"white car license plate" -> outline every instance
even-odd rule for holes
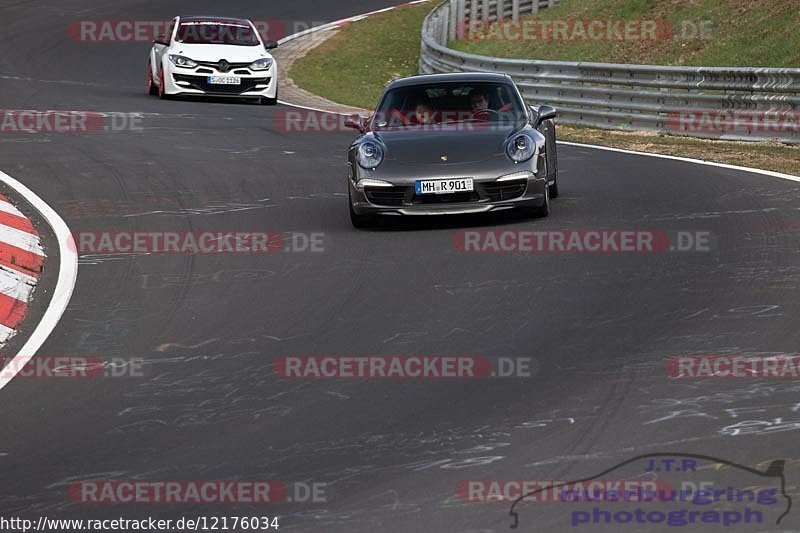
[[[446,194],[462,192],[469,192],[474,190],[473,178],[464,178],[462,179],[432,180],[417,180],[415,183],[415,190],[417,194]]]
[[[215,76],[208,76],[207,81],[208,84],[229,85],[241,85],[241,79],[237,77]]]

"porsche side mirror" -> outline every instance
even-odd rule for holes
[[[531,106],[531,110],[534,118],[532,122],[534,127],[538,128],[541,123],[547,120],[555,119],[557,115],[557,111],[554,107],[546,105],[537,106]]]
[[[357,114],[353,114],[346,117],[344,123],[345,127],[356,129],[361,133],[364,133],[366,129],[365,121],[364,117]]]
[[[280,44],[276,41],[272,40],[264,41],[264,45],[265,49],[270,50],[277,48]]]

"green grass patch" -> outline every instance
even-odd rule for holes
[[[666,21],[669,25],[659,23],[659,28],[673,27],[672,35],[659,33],[656,40],[633,39],[620,41],[588,39],[564,40],[543,40],[538,32],[531,33],[528,38],[503,38],[494,26],[481,29],[470,38],[449,43],[451,48],[474,54],[522,59],[700,66],[800,67],[800,0],[676,0],[563,0],[559,5],[523,17],[522,24],[543,20],[571,21],[575,20]],[[700,33],[701,23],[707,23],[705,32]]]

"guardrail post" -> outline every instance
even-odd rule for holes
[[[457,8],[457,0],[449,0],[448,25],[448,41],[452,41],[456,39]]]
[[[490,16],[490,13],[489,0],[483,0],[483,9],[482,18],[484,22],[484,23],[488,21]]]
[[[478,20],[479,6],[479,0],[471,0],[470,14],[469,18],[471,23]]]
[[[532,5],[532,10],[533,14],[538,14],[539,10],[539,1],[541,0],[533,0]]]
[[[497,0],[496,5],[496,10],[497,20],[502,20],[504,16],[504,6],[505,0]]]
[[[512,20],[517,20],[519,19],[520,11],[520,0],[512,0]]]
[[[458,7],[457,16],[457,39],[464,39],[464,32],[466,20],[466,0],[457,0],[457,9]]]
[[[455,31],[455,39],[461,39],[461,23],[462,19],[461,15],[462,11],[461,7],[464,0],[455,0],[454,3],[455,15],[451,21]]]
[[[450,20],[450,6],[445,6],[442,14],[439,18],[439,43],[443,46],[447,46],[447,39],[449,31],[450,26],[448,23]]]

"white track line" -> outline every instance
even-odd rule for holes
[[[78,258],[69,228],[60,216],[46,203],[22,183],[0,171],[0,180],[13,189],[38,211],[52,228],[59,247],[59,269],[57,282],[50,302],[35,329],[16,355],[9,363],[13,375],[7,376],[4,371],[0,376],[0,390],[2,390],[36,353],[54,329],[66,309],[76,284],[78,269]]]
[[[635,151],[596,145],[578,143],[567,141],[558,141],[558,144],[570,146],[616,152],[625,154],[645,156],[703,165],[710,166],[759,174],[797,182],[800,182],[800,176],[798,176],[760,169],[733,165],[677,156]]]

